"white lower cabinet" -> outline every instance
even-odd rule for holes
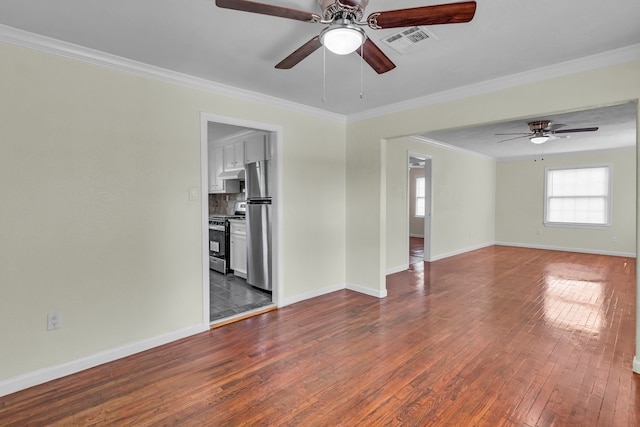
[[[247,278],[247,257],[246,234],[246,224],[244,220],[229,220],[230,224],[230,267],[234,272],[235,275],[243,278]]]

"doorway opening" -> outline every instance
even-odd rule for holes
[[[212,325],[224,324],[275,308],[276,297],[278,293],[277,279],[277,189],[279,183],[277,161],[279,130],[269,126],[210,115],[202,113],[202,138],[203,238],[203,320]],[[255,193],[258,189],[262,190],[259,209],[254,209]],[[260,224],[262,228],[256,229],[255,224]]]
[[[409,197],[407,197],[408,206],[407,210],[408,214],[408,242],[409,266],[426,261],[430,261],[431,235],[432,178],[432,161],[431,157],[416,153],[408,152],[408,191]]]

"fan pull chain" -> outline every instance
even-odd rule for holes
[[[544,144],[540,144],[539,149],[540,157],[540,161],[544,161]],[[536,158],[534,158],[534,162],[536,162],[539,160]]]
[[[326,46],[323,45],[323,90],[322,101],[326,103]]]

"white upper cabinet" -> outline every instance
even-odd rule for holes
[[[224,144],[223,146],[224,172],[240,170],[244,169],[245,160],[244,159],[244,139]]]
[[[263,132],[255,132],[247,137],[245,140],[245,163],[251,163],[259,161],[271,159],[268,135]]]
[[[210,145],[209,148],[208,158],[209,160],[209,193],[220,192],[224,191],[224,181],[218,179],[218,175],[222,172],[222,147]]]
[[[271,157],[268,133],[250,130],[246,130],[237,134],[231,135],[220,140],[209,143],[209,193],[239,193],[239,179],[220,179],[220,175],[225,174],[227,178],[237,174],[227,174],[230,172],[236,172],[244,170],[246,162],[247,163],[271,159]]]
[[[208,193],[236,193],[240,192],[239,184],[239,180],[224,180],[219,178],[219,176],[223,171],[223,147],[219,145],[210,144],[208,152],[209,170],[208,169],[209,184]]]

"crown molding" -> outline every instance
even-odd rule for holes
[[[210,142],[211,144],[218,145],[226,143],[237,139],[244,138],[256,133],[260,133],[260,131],[251,129],[247,129],[245,130],[239,131],[221,138]]]
[[[577,151],[557,153],[546,153],[542,155],[538,154],[530,155],[532,154],[523,155],[519,156],[503,157],[498,158],[471,150],[446,143],[419,135],[407,136],[407,139],[415,140],[415,141],[432,145],[444,149],[461,152],[468,154],[473,155],[498,162],[506,162],[537,159],[541,157],[554,158],[552,157],[572,156],[584,154],[605,153],[621,151],[625,151],[636,152],[636,145],[601,149],[581,151]]]
[[[338,122],[346,123],[346,116],[271,96],[219,83],[158,67],[85,47],[0,24],[0,41],[10,44],[96,65],[102,67],[139,76],[155,79],[164,82],[221,95],[239,98],[252,102],[279,107],[291,111],[308,114]]]
[[[348,122],[356,122],[427,106],[451,101],[542,81],[577,73],[640,60],[640,43],[597,54],[536,69],[498,78],[437,93],[353,114],[347,116]]]
[[[548,153],[533,155],[527,155],[506,157],[496,158],[497,163],[519,161],[536,160],[538,159],[564,157],[583,155],[603,154],[628,151],[635,154],[636,150],[636,145],[627,146],[608,148],[575,151],[556,153]]]
[[[441,148],[452,151],[457,151],[495,161],[497,160],[494,157],[471,150],[453,145],[419,135],[407,136],[408,140],[409,139],[428,144]]]
[[[272,107],[276,106],[290,111],[307,114],[341,123],[361,121],[395,113],[491,92],[599,68],[640,60],[640,44],[633,45],[545,67],[449,90],[349,115],[335,113],[264,94],[235,87],[173,71],[44,36],[0,24],[0,42],[6,43],[84,62],[114,70],[216,94],[238,98]]]

